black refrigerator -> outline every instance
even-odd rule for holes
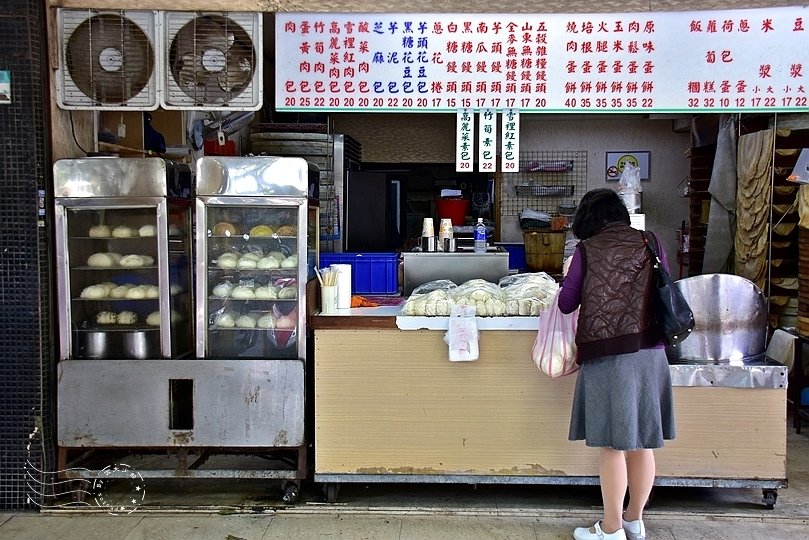
[[[384,171],[347,171],[344,181],[344,244],[343,248],[345,252],[384,252],[397,250],[401,246],[403,228],[405,177],[394,172]]]

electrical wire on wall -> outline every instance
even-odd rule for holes
[[[89,154],[81,145],[76,137],[75,128],[73,117],[73,110],[69,110],[69,115],[71,127],[71,131],[75,145],[87,156]]]

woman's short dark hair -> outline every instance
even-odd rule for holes
[[[622,222],[629,226],[630,220],[628,210],[618,195],[614,190],[606,188],[590,190],[582,197],[573,221],[572,230],[576,237],[582,240],[592,237],[602,229],[608,222]]]

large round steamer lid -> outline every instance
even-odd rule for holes
[[[677,287],[682,291],[692,310],[696,324],[690,335],[680,343],[666,348],[668,358],[671,363],[693,362],[708,363],[718,363],[760,358],[765,352],[768,321],[765,297],[759,288],[752,282],[742,277],[729,274],[707,274],[680,279],[676,283]]]

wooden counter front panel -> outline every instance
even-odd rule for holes
[[[540,373],[529,358],[535,333],[522,331],[482,331],[479,361],[450,363],[441,331],[357,330],[315,330],[315,469],[317,474],[446,474],[540,476],[597,476],[597,450],[566,440],[575,375],[553,381]],[[674,388],[678,436],[657,453],[659,476],[734,478],[785,478],[786,427],[784,390],[760,390],[725,388]]]

